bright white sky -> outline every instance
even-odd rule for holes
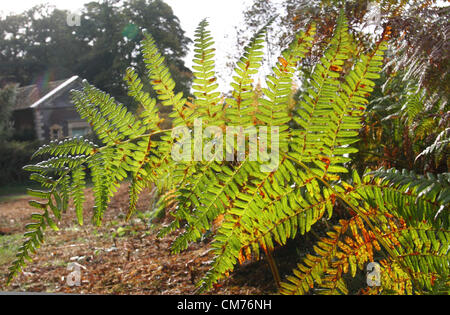
[[[243,11],[246,6],[253,2],[250,0],[166,0],[164,1],[171,6],[175,14],[180,20],[181,25],[186,34],[189,38],[193,39],[194,32],[199,22],[204,18],[208,18],[210,25],[210,29],[215,40],[217,52],[216,59],[217,69],[219,73],[224,71],[227,55],[235,49],[235,26],[239,26],[242,21],[242,16],[238,13]],[[54,5],[60,9],[66,9],[74,12],[78,9],[82,8],[84,3],[92,2],[92,0],[21,0],[12,1],[5,0],[0,0],[0,14],[15,13],[22,12],[38,4],[47,3]],[[191,67],[192,53],[186,57],[186,66]],[[220,82],[222,87],[226,89],[222,82]]]
[[[223,90],[227,90],[229,86],[224,86],[225,83],[220,75],[225,75],[225,65],[229,57],[227,54],[233,52],[236,48],[236,32],[235,27],[242,25],[243,19],[239,12],[243,12],[246,5],[252,4],[251,0],[165,0],[165,2],[171,6],[175,14],[180,20],[182,28],[186,31],[186,35],[193,40],[194,32],[198,24],[203,18],[207,18],[209,22],[209,28],[215,41],[216,55],[216,64],[219,77],[219,83]],[[186,66],[191,67],[193,54],[189,54],[186,59]]]

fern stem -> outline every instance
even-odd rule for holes
[[[264,248],[264,250],[270,269],[276,285],[277,289],[280,290],[281,286],[281,278],[274,258],[272,255],[271,250]]]

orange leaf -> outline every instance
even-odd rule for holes
[[[288,63],[283,57],[279,57],[278,60],[282,65],[285,69],[288,65]]]
[[[330,70],[337,72],[341,72],[343,70],[342,67],[336,65],[332,65],[330,68]]]
[[[217,216],[217,217],[213,222],[213,226],[215,227],[219,227],[221,225],[224,218],[224,214],[221,214]]]
[[[240,265],[241,264],[244,262],[245,262],[246,259],[244,255],[242,249],[239,253],[238,260]]]

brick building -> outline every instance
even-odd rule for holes
[[[13,112],[13,117],[15,133],[25,135],[30,138],[34,138],[44,142],[56,139],[62,139],[66,137],[81,136],[87,134],[90,130],[89,124],[82,120],[71,101],[70,90],[75,89],[81,89],[81,80],[78,76],[74,76],[68,79],[49,82],[44,86],[32,85],[23,87],[19,87],[17,91],[16,102]]]

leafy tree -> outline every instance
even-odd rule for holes
[[[23,85],[32,83],[38,77],[48,75],[50,79],[56,80],[77,74],[96,84],[100,88],[107,90],[128,105],[130,100],[126,94],[125,87],[121,80],[127,66],[131,64],[140,69],[144,68],[139,48],[143,29],[154,33],[159,46],[168,56],[168,61],[179,91],[189,93],[191,73],[184,65],[182,58],[186,55],[189,39],[185,37],[178,20],[169,6],[160,0],[130,0],[126,1],[107,0],[87,3],[82,10],[80,26],[69,26],[67,22],[68,12],[45,5],[37,6],[21,14],[8,16],[0,20],[1,46],[0,69],[8,81],[18,82]]]
[[[71,28],[67,25],[66,17],[68,12],[58,10],[48,6],[39,5],[21,14],[8,16],[0,20],[1,43],[0,68],[8,81],[18,82],[22,85],[30,84],[38,77],[47,74],[50,79],[62,79],[77,73],[76,66],[80,56],[86,51],[87,46],[74,38]]]
[[[7,85],[6,87],[0,90],[0,142],[8,139],[12,134],[13,129],[11,119],[12,109],[15,103],[15,99],[17,87],[17,85]]]

